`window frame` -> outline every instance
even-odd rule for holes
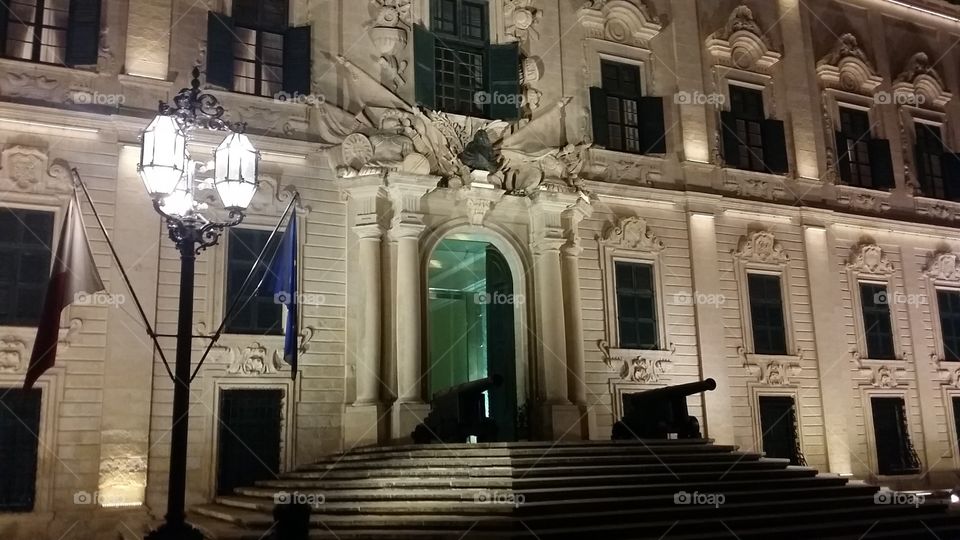
[[[856,316],[859,316],[858,332],[859,336],[858,343],[862,358],[866,360],[889,361],[899,360],[899,349],[897,345],[897,328],[894,323],[895,315],[893,308],[894,304],[890,303],[891,295],[891,285],[889,280],[883,280],[859,277],[856,281],[856,291],[850,291],[857,295],[858,299]],[[874,309],[878,311],[882,310],[873,306],[868,306],[863,297],[863,286],[883,287],[883,294],[887,297],[886,312],[889,321],[891,357],[870,356],[870,337],[866,322],[867,309]]]
[[[4,33],[5,39],[3,50],[3,58],[44,65],[59,66],[67,66],[68,33],[70,28],[70,2],[67,1],[66,11],[67,22],[66,26],[62,27],[44,24],[43,22],[47,5],[52,0],[35,0],[34,11],[34,18],[31,22],[27,23],[14,16],[14,12],[10,3],[0,9],[6,9],[8,13],[7,28]],[[9,34],[9,25],[18,25],[32,29],[33,37],[32,41],[16,41],[16,43],[31,43],[31,58],[25,58],[11,54],[7,51],[11,41]],[[62,47],[55,47],[62,52],[63,60],[53,62],[40,60],[44,46],[43,41],[43,35],[45,30],[59,31],[63,32],[63,42]],[[37,33],[37,29],[42,30]]]
[[[489,103],[482,104],[477,103],[476,96],[480,91],[490,93],[489,61],[488,48],[494,43],[492,28],[491,4],[483,0],[428,0],[426,26],[435,37],[433,64],[434,68],[434,79],[433,84],[436,109],[445,113],[483,118],[487,118],[490,113]],[[479,77],[473,74],[470,81],[475,82],[479,78],[480,82],[480,86],[474,84],[470,93],[473,98],[470,102],[462,101],[458,96],[467,88],[460,84],[461,75],[460,70],[453,72],[453,85],[449,86],[441,84],[441,74],[447,72],[440,70],[441,54],[443,50],[450,51],[456,59],[461,54],[477,55],[481,60]],[[464,36],[459,25],[466,5],[481,6],[483,13],[483,21],[481,27],[484,36],[477,39]],[[436,28],[436,8],[444,1],[452,1],[456,4],[455,23],[455,33],[445,32]],[[444,98],[445,92],[441,92],[445,87],[453,92],[454,98]],[[454,100],[455,107],[451,109],[440,102]],[[458,61],[454,63],[458,67],[468,63]]]
[[[947,196],[947,180],[945,176],[944,165],[942,155],[949,151],[944,130],[944,123],[940,121],[927,119],[919,116],[912,116],[913,138],[912,153],[913,169],[917,187],[922,197],[938,200],[949,200]],[[940,143],[940,153],[932,156],[937,158],[940,163],[939,191],[943,193],[937,193],[937,185],[929,186],[930,180],[926,178],[924,173],[925,169],[921,170],[921,165],[917,161],[917,155],[921,140],[920,133],[926,133],[926,130],[921,130],[919,126],[925,126],[926,129],[936,129],[940,132],[940,137],[935,137]],[[924,187],[933,187],[933,193],[927,191]]]
[[[234,19],[234,28],[252,31],[254,35],[254,56],[252,62],[237,56],[235,47],[247,45],[240,41],[240,36],[234,31],[233,40],[234,50],[232,57],[234,64],[233,71],[233,84],[231,91],[238,94],[260,97],[273,97],[284,92],[283,81],[286,39],[285,31],[293,27],[293,11],[290,0],[286,0],[286,21],[282,28],[272,27],[265,25],[249,25],[238,22],[234,13],[235,1],[229,1],[223,12]],[[279,50],[280,58],[279,66],[263,62],[263,37],[265,33],[273,34],[281,39],[283,44]],[[247,92],[237,89],[237,82],[239,78],[236,71],[236,62],[253,63],[255,76],[249,79],[254,81],[254,92]],[[262,94],[264,79],[261,73],[268,67],[279,71],[279,77],[276,82],[278,91],[271,94]]]
[[[785,249],[770,229],[750,230],[741,238],[739,246],[733,253],[735,273],[738,294],[743,354],[748,363],[763,364],[770,360],[786,361],[796,363],[802,360],[797,344],[791,305],[791,294],[793,278],[790,266],[791,262]],[[747,277],[751,273],[776,275],[780,277],[781,297],[785,330],[786,355],[759,353],[755,352],[751,308]],[[771,261],[761,261],[748,253],[755,247],[760,235],[770,235],[780,256]]]
[[[665,350],[661,331],[662,323],[660,302],[658,296],[659,287],[657,270],[655,261],[647,259],[638,259],[619,256],[613,256],[612,261],[614,303],[613,307],[616,324],[613,330],[616,338],[613,342],[616,348],[624,350],[651,351]],[[628,264],[648,267],[651,273],[651,282],[650,299],[653,303],[653,331],[655,342],[652,347],[625,346],[622,340],[620,325],[620,289],[617,277],[617,264]]]
[[[943,339],[943,332],[942,323],[940,315],[941,309],[939,294],[941,291],[953,293],[960,295],[960,283],[950,283],[931,279],[928,289],[933,292],[932,297],[933,309],[930,310],[931,316],[931,329],[933,333],[933,341],[935,342],[936,356],[937,361],[948,366],[960,366],[960,352],[958,352],[958,357],[954,359],[947,356],[946,344]]]
[[[36,328],[42,317],[42,303],[47,281],[53,266],[54,259],[56,252],[56,243],[58,239],[58,214],[50,209],[35,208],[12,205],[3,205],[0,211],[23,212],[46,214],[50,221],[50,238],[46,243],[43,239],[39,239],[41,244],[46,245],[48,249],[47,254],[48,255],[46,273],[36,285],[40,286],[41,292],[38,302],[38,312],[35,320],[25,318],[22,314],[15,314],[8,320],[0,320],[0,327],[31,328]],[[17,289],[20,281],[16,279],[13,284]],[[22,244],[17,244],[18,248],[22,247]],[[17,253],[22,252],[19,248]]]
[[[920,452],[916,452],[920,463],[920,470],[916,473],[911,473],[899,475],[892,475],[880,474],[879,469],[878,447],[873,415],[873,398],[898,398],[903,401],[906,418],[908,433],[911,443],[918,440],[922,440],[922,433],[917,433],[911,420],[912,412],[907,389],[864,389],[861,394],[861,408],[863,412],[868,450],[868,462],[872,473],[878,478],[886,478],[907,479],[923,477],[924,459]]]
[[[869,189],[875,189],[875,181],[870,155],[869,141],[874,139],[871,115],[869,108],[864,108],[845,103],[838,104],[837,131],[843,134],[848,145],[846,149],[836,148],[836,166],[840,166],[840,153],[845,153],[850,167],[849,172],[851,182],[843,185]],[[852,113],[860,113],[866,116],[866,131],[855,139],[853,134],[847,133],[843,121],[846,110]],[[857,147],[857,151],[850,151],[851,143]],[[864,167],[867,172],[866,176],[862,175]],[[861,161],[858,157],[865,157],[865,161]],[[860,156],[861,149],[865,156]]]
[[[899,367],[905,359],[903,347],[900,340],[901,330],[897,321],[900,315],[907,315],[900,312],[908,306],[890,300],[904,294],[903,289],[896,277],[897,273],[896,266],[887,273],[872,273],[861,267],[857,266],[854,259],[850,259],[847,264],[847,287],[850,297],[851,316],[853,317],[856,337],[856,354],[860,361]],[[868,353],[866,333],[863,316],[863,307],[860,286],[860,282],[885,286],[887,294],[894,354],[894,358],[870,358]],[[878,246],[881,250],[882,261],[887,261],[886,254],[890,251],[877,244],[854,243],[850,246],[852,258],[868,246]]]
[[[224,261],[223,265],[222,296],[219,308],[223,317],[233,300],[230,294],[230,255],[231,245],[234,240],[232,233],[238,230],[251,230],[269,233],[270,229],[253,225],[244,224],[243,226],[230,229],[223,239],[224,248],[223,253]],[[264,338],[282,338],[284,334],[284,306],[278,305],[279,309],[275,332],[266,332],[261,329],[239,328],[233,327],[228,320],[224,326],[224,334],[234,336],[260,336]],[[284,230],[278,230],[277,234],[273,240],[279,247],[279,240]],[[264,280],[264,287],[268,286],[269,282]],[[265,260],[261,264],[267,264],[270,262]],[[251,333],[247,330],[258,330]],[[261,291],[261,295],[267,296]]]
[[[625,62],[618,59],[607,58],[601,55],[599,59],[599,70],[600,78],[599,87],[604,90],[607,100],[607,119],[608,141],[605,149],[612,151],[640,155],[644,155],[643,138],[640,132],[643,128],[640,117],[641,113],[640,97],[646,95],[642,65],[632,62]],[[618,80],[624,68],[631,68],[636,76],[636,92],[632,95],[621,89],[609,89],[605,84],[604,70],[605,66],[614,67],[618,72]],[[627,114],[623,105],[625,100],[633,101],[634,107],[635,124],[631,126],[627,122]],[[628,148],[627,143],[626,130],[629,126],[636,130],[636,137],[634,141],[637,149],[633,150]],[[615,123],[609,113],[609,103],[612,98],[618,100],[618,117]],[[610,128],[615,125],[620,129],[619,147],[613,147],[613,138],[610,134]]]
[[[781,273],[754,269],[747,269],[745,273],[746,275],[745,284],[747,300],[746,308],[749,316],[750,332],[750,349],[753,354],[764,356],[790,356],[791,344],[786,313],[788,308],[785,301],[785,292],[784,281]],[[757,334],[753,319],[754,301],[753,295],[750,290],[750,278],[754,276],[773,277],[777,278],[779,293],[779,303],[783,325],[783,334],[784,348],[782,352],[758,351],[756,339]]]

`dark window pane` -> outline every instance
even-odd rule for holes
[[[638,100],[641,94],[640,89],[640,75],[638,66],[603,60],[601,64],[602,87],[607,96],[607,115],[609,138],[607,147],[613,150],[639,153],[643,150],[640,140]]]
[[[651,265],[647,264],[617,261],[615,265],[616,290],[620,347],[635,349],[655,349],[659,348],[657,325],[653,269]]]
[[[227,322],[227,333],[262,334],[282,334],[281,305],[275,301],[269,276],[256,294],[251,296],[252,290],[263,278],[277,244],[277,238],[257,266],[250,286],[244,291],[239,290],[243,280],[254,265],[257,256],[263,248],[270,233],[269,231],[254,229],[230,229],[228,244],[226,309],[238,295],[241,299],[236,312]]]
[[[754,352],[760,354],[773,354],[782,355],[787,354],[786,337],[779,275],[751,274],[747,276],[751,318],[754,342]]]
[[[865,337],[867,348],[867,357],[871,359],[895,359],[895,354],[889,300],[886,286],[881,284],[860,283],[861,304]]]
[[[7,309],[0,311],[0,325],[33,326],[37,324],[51,265],[51,246],[53,242],[53,213],[48,212],[6,208],[0,208],[0,255],[4,259],[0,266],[0,287]]]
[[[946,360],[955,361],[960,361],[960,291],[952,290],[937,290],[937,302],[941,326],[941,332]]]
[[[40,418],[42,394],[40,389],[24,390],[17,388],[0,388],[0,458],[0,476],[3,480],[0,484],[0,511],[13,512],[29,512],[33,510],[35,499],[35,488],[39,441],[36,434],[41,433]]]

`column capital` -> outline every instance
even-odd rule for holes
[[[353,228],[354,233],[361,239],[371,239],[378,240],[382,238],[384,231],[379,223],[373,222],[375,223],[362,223],[356,224]]]

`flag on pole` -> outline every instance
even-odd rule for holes
[[[294,206],[286,230],[283,235],[277,252],[268,271],[273,278],[274,297],[280,303],[286,306],[287,316],[284,333],[284,359],[291,367],[292,379],[296,378],[298,363],[298,338],[299,334],[297,298],[298,294],[297,263],[297,246],[296,209]]]
[[[65,307],[75,302],[78,294],[82,293],[91,294],[103,290],[104,286],[95,264],[78,204],[75,199],[71,197],[60,233],[56,255],[47,288],[36,338],[34,344],[23,389],[30,389],[36,381],[43,373],[54,365],[59,337],[61,313]]]

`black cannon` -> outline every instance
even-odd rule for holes
[[[699,422],[694,416],[689,415],[686,400],[687,396],[716,389],[716,382],[711,378],[702,381],[661,388],[635,393],[623,394],[622,399],[624,413],[622,419],[614,424],[611,438],[615,440],[642,438],[665,439],[671,434],[676,434],[676,438],[687,439],[701,438]]]
[[[465,442],[470,435],[475,435],[480,443],[495,441],[497,436],[497,424],[486,416],[483,392],[502,384],[502,377],[495,375],[487,378],[466,382],[434,394],[431,400],[431,411],[421,424],[417,425],[411,435],[414,443],[423,444],[436,442],[451,443]]]

